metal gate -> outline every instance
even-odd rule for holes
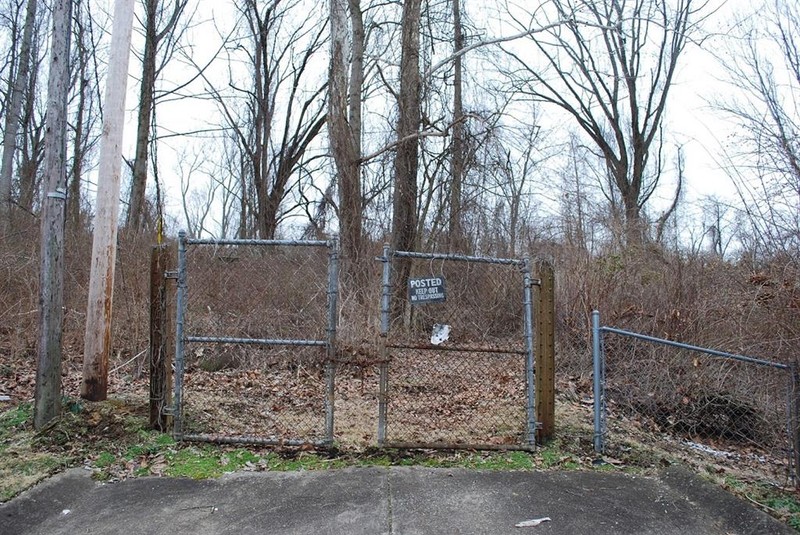
[[[333,441],[334,409],[334,349],[337,325],[338,273],[338,246],[337,241],[250,240],[214,240],[190,239],[182,231],[179,236],[175,374],[174,391],[174,436],[181,440],[290,445],[310,444],[325,445]]]
[[[390,447],[505,449],[532,449],[535,444],[537,426],[535,405],[533,311],[532,288],[540,282],[532,278],[529,260],[393,251],[386,245],[379,260],[383,263],[381,305],[378,429],[378,445]]]

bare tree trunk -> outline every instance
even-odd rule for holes
[[[363,238],[362,233],[363,204],[360,175],[362,94],[363,78],[364,32],[360,0],[349,0],[350,22],[352,37],[348,39],[346,0],[332,0],[330,5],[331,43],[331,54],[329,76],[329,101],[328,122],[331,150],[337,170],[339,198],[339,223],[345,273],[352,275],[361,250]],[[349,47],[351,51],[349,81],[346,55]]]
[[[36,24],[37,0],[28,0],[18,63],[17,73],[10,85],[10,101],[6,114],[4,127],[2,164],[0,166],[0,235],[4,234],[10,229],[11,209],[11,189],[14,154],[16,150],[16,140],[20,119],[23,96],[28,79],[31,60],[31,51],[34,25]]]
[[[72,154],[72,163],[68,188],[68,199],[67,214],[72,229],[78,229],[81,225],[80,187],[84,160],[86,153],[84,142],[85,118],[87,114],[87,109],[89,80],[87,72],[87,66],[90,52],[84,40],[86,36],[86,30],[83,25],[82,19],[79,14],[76,18],[77,27],[76,36],[78,52],[77,57],[79,62],[78,69],[78,101],[75,120],[74,144]],[[76,0],[75,5],[76,9],[81,10],[81,0]]]
[[[453,121],[451,167],[452,175],[450,193],[450,211],[448,235],[448,244],[451,251],[456,251],[464,248],[464,236],[462,220],[462,187],[465,164],[464,151],[464,135],[462,89],[462,56],[461,51],[464,47],[464,40],[462,30],[460,0],[453,0],[454,52],[454,80]]]
[[[66,149],[67,105],[69,86],[70,37],[72,0],[56,0],[53,5],[53,32],[48,86],[47,129],[45,156],[45,170],[47,181],[42,206],[39,306],[40,306],[34,415],[34,427],[39,430],[60,413],[63,308],[64,246],[64,231],[66,200],[66,174],[65,169]]]
[[[142,66],[142,75],[140,89],[135,156],[133,166],[133,172],[126,224],[126,228],[139,232],[144,226],[144,212],[146,185],[147,181],[151,122],[153,110],[156,73],[156,55],[157,49],[156,26],[156,17],[159,0],[146,0],[144,4],[145,8],[145,22],[144,27],[145,39]]]
[[[394,189],[392,231],[391,245],[394,250],[413,250],[415,245],[417,185],[419,141],[417,136],[421,120],[420,100],[421,96],[421,79],[419,67],[421,0],[405,0],[403,9],[402,24],[399,105],[397,131],[398,144],[396,152],[394,170]],[[401,315],[405,307],[405,281],[409,276],[411,263],[403,257],[396,263],[394,288],[396,292],[394,300],[394,312]]]
[[[133,16],[134,0],[116,0],[115,5],[110,59],[105,98],[105,113],[100,155],[98,187],[87,316],[81,397],[93,401],[105,400],[107,396],[108,363],[111,340],[111,326],[119,201],[123,129]]]

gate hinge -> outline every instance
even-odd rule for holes
[[[165,279],[173,279],[177,280],[178,278],[178,271],[165,271],[164,274]]]

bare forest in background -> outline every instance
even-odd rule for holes
[[[159,240],[173,241],[179,228],[205,238],[340,238],[342,246],[341,340],[354,348],[375,337],[381,283],[376,258],[387,241],[396,249],[549,260],[556,270],[556,373],[579,383],[591,375],[590,316],[599,308],[607,325],[789,364],[797,359],[800,319],[800,8],[789,0],[767,0],[755,16],[737,18],[713,3],[694,0],[546,0],[524,8],[508,2],[482,8],[460,1],[278,0],[260,1],[138,0],[128,97],[130,146],[123,148],[123,180],[113,316],[111,364],[139,377],[147,373],[150,248]],[[45,200],[46,101],[52,14],[48,1],[1,0],[0,5],[0,121],[3,157],[0,172],[0,385],[11,395],[24,391],[37,356],[41,213]],[[65,178],[66,183],[62,375],[81,369],[87,306],[97,165],[112,8],[110,1],[75,0],[72,9]],[[723,79],[713,95],[697,89],[724,138],[705,150],[723,177],[717,196],[693,196],[691,183],[705,180],[686,156],[689,142],[673,133],[681,105],[670,98],[684,62],[703,54]],[[287,299],[302,299],[302,285],[293,285]],[[245,301],[253,297],[232,291],[225,299]]]

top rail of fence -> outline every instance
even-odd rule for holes
[[[184,242],[188,245],[235,246],[302,246],[325,247],[332,246],[332,241],[320,240],[273,240],[251,239],[203,239],[187,238]]]
[[[790,366],[780,363],[737,354],[730,353],[669,340],[659,338],[615,328],[611,327],[601,327],[599,331],[606,332],[650,342],[702,353],[723,358],[777,369],[786,370],[790,369]]]
[[[491,257],[480,257],[456,254],[434,253],[429,253],[402,251],[391,251],[391,255],[395,257],[414,258],[418,259],[435,260],[457,261],[477,263],[496,264],[521,266],[522,267],[526,265],[527,261],[523,259],[495,258]]]

